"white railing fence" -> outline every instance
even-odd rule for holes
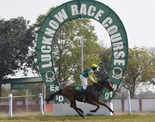
[[[3,110],[7,111],[8,109],[8,116],[11,117],[13,116],[13,112],[15,109],[15,112],[17,108],[16,107],[18,106],[21,111],[24,111],[24,108],[26,112],[28,112],[30,111],[30,108],[31,110],[33,105],[34,107],[33,106],[34,111],[35,111],[39,110],[41,115],[44,115],[44,103],[43,96],[40,92],[39,96],[32,95],[30,96],[13,96],[11,93],[7,96],[9,97],[0,97],[0,110],[1,108],[0,112],[3,112]],[[28,99],[34,97],[35,97],[35,98],[38,103],[33,103],[34,101],[33,102]],[[19,100],[20,97],[20,100],[16,101],[18,100],[14,100],[18,98]],[[13,105],[16,103],[17,105]],[[24,99],[24,104],[23,102]],[[22,98],[22,101],[21,99]],[[38,109],[39,108],[41,109]]]
[[[40,112],[41,115],[44,115],[46,111],[47,112],[51,112],[51,114],[56,115],[73,115],[78,114],[69,106],[71,105],[67,103],[53,104],[44,104],[43,95],[41,94],[37,95],[39,96],[34,95],[30,96],[14,96],[11,94],[9,94],[8,97],[0,97],[0,112],[3,112],[8,113],[8,116],[11,117],[14,115],[14,111],[15,113],[27,112]],[[107,103],[111,109],[115,111],[116,113],[120,113],[124,112],[130,114],[133,112],[155,112],[155,98],[133,98],[131,99],[129,91],[126,97],[126,98],[119,99],[121,98],[114,99],[109,103]],[[92,109],[94,109],[94,106],[88,104],[78,102],[77,105],[84,110],[84,112],[89,114],[89,110]],[[114,115],[106,109],[106,108],[101,106],[101,107],[95,114]]]

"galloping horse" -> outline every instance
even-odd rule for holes
[[[110,83],[107,81],[108,79],[106,80],[101,80],[97,82],[99,83],[95,83],[89,86],[88,85],[87,91],[85,95],[85,101],[82,100],[81,97],[80,91],[78,91],[74,88],[77,87],[72,85],[67,86],[53,94],[49,96],[50,97],[46,99],[47,103],[51,100],[53,100],[56,94],[57,95],[61,95],[65,97],[70,101],[71,105],[71,106],[81,117],[85,118],[86,117],[82,114],[84,113],[83,110],[82,110],[76,106],[76,100],[82,102],[83,102],[97,106],[95,107],[97,108],[90,111],[91,112],[96,112],[99,108],[100,106],[98,105],[102,105],[106,107],[109,111],[113,113],[114,111],[108,106],[103,102],[99,100],[99,98],[102,93],[103,88],[107,88],[110,91],[114,90],[113,89]]]

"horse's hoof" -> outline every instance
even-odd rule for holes
[[[80,115],[80,117],[82,117],[83,119],[87,118],[83,115]]]

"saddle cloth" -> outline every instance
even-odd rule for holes
[[[74,86],[74,90],[80,92],[82,92],[83,89],[82,86]]]

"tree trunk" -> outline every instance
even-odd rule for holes
[[[135,91],[133,87],[130,92],[131,98],[133,98],[135,94]]]

